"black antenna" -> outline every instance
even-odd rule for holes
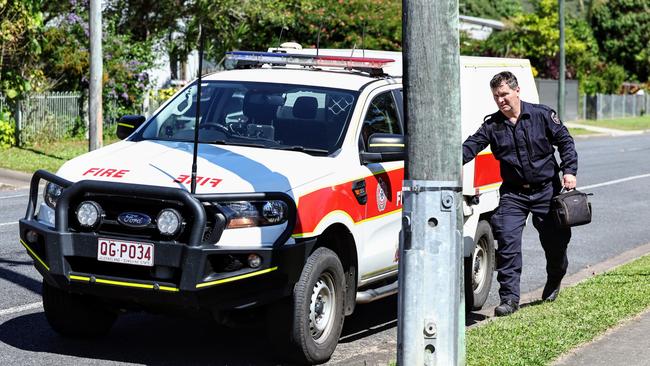
[[[317,51],[316,56],[320,55],[319,54],[319,49],[320,37],[323,24],[323,16],[321,16],[319,28],[317,38]]]
[[[194,139],[193,158],[191,176],[191,194],[195,194],[196,192],[197,163],[198,141],[199,135],[200,106],[201,104],[202,65],[204,47],[203,46],[203,36],[202,27],[199,22],[199,61],[198,70],[197,93],[196,111],[194,133]]]
[[[278,46],[276,47],[280,48],[282,43],[282,38],[283,32],[285,28],[285,27],[286,26],[282,25],[278,40]]]

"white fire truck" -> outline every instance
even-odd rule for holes
[[[226,59],[232,70],[211,74],[179,91],[150,117],[126,116],[120,120],[117,132],[122,141],[70,160],[55,174],[41,170],[34,173],[26,217],[20,221],[20,239],[43,278],[43,301],[46,318],[53,329],[64,336],[95,336],[107,333],[121,310],[193,312],[207,310],[224,322],[230,315],[252,308],[265,309],[272,341],[281,343],[290,356],[301,362],[316,363],[328,360],[337,345],[345,317],[353,312],[357,303],[367,303],[397,292],[398,240],[401,224],[404,145],[401,54],[395,52],[331,50],[274,49],[269,52],[231,52]],[[489,294],[494,264],[494,241],[488,219],[498,203],[499,165],[488,150],[464,167],[463,183],[464,243],[467,307],[480,309]],[[485,115],[496,111],[489,87],[490,77],[502,70],[513,71],[522,85],[522,99],[538,102],[530,66],[527,60],[461,57],[462,132],[465,137],[477,130]],[[192,174],[196,134],[196,171]],[[46,184],[42,198],[38,193],[40,182]]]

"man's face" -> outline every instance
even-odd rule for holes
[[[512,112],[514,108],[518,108],[520,102],[519,93],[520,89],[518,86],[513,90],[506,82],[502,82],[500,86],[492,90],[494,100],[498,107],[501,112],[506,114]]]

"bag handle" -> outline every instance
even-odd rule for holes
[[[568,193],[569,192],[573,191],[577,191],[577,188],[573,188],[568,190],[564,187],[563,186],[559,193],[560,194]],[[579,192],[588,196],[592,196],[594,195],[593,193]]]

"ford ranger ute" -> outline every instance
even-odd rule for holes
[[[55,173],[38,170],[33,177],[26,216],[20,220],[20,239],[43,278],[44,313],[53,330],[65,336],[84,337],[108,333],[118,313],[127,310],[185,313],[207,311],[223,320],[231,313],[253,308],[264,309],[271,339],[298,362],[319,363],[328,360],[337,345],[345,317],[353,313],[356,303],[366,303],[396,293],[401,225],[404,140],[401,53],[368,51],[284,49],[261,52],[232,52],[227,55],[228,70],[209,74],[183,88],[148,118],[127,115],[119,120],[118,135],[122,141],[71,159]],[[494,264],[494,241],[488,219],[498,203],[499,169],[489,149],[465,166],[463,175],[465,280],[467,308],[480,308],[489,294]],[[510,69],[534,94],[523,96],[533,103],[537,98],[528,61],[461,57],[462,134],[468,137],[494,108],[487,81],[497,72]],[[191,189],[195,132],[198,136],[196,155],[195,193]]]

